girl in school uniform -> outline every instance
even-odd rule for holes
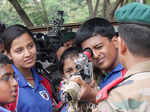
[[[32,34],[27,27],[26,27],[22,25],[12,25],[5,30],[3,34],[4,44],[7,55],[12,61],[12,66],[15,73],[15,77],[18,82],[18,94],[16,103],[9,106],[12,112],[16,110],[16,111],[21,112],[52,112],[52,98],[50,86],[49,82],[42,76],[37,73],[35,67],[36,58],[37,52],[36,48],[35,43],[32,38]]]

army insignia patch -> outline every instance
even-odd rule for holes
[[[49,100],[49,96],[47,92],[44,90],[42,91],[39,92],[39,93],[42,97],[44,99],[48,101]]]

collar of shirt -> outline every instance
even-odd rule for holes
[[[112,71],[113,72],[111,72],[103,77],[103,79],[104,81],[108,79],[110,76],[116,72],[118,72],[122,71],[123,67],[122,64],[119,63]]]
[[[148,61],[142,62],[135,65],[130,69],[126,72],[125,77],[128,77],[130,75],[143,72],[150,72],[150,60]]]
[[[0,112],[12,112],[10,111],[5,108],[1,106],[0,107]]]
[[[15,73],[15,77],[18,82],[20,88],[21,86],[22,88],[25,87],[30,86],[31,87],[28,83],[24,76],[23,75],[16,67],[13,63],[12,66]],[[31,69],[33,76],[35,84],[34,89],[36,89],[39,85],[42,80],[42,79],[37,73],[34,67],[32,68]]]

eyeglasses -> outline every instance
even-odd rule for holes
[[[10,81],[16,80],[14,75],[13,75],[9,73],[7,74],[6,74],[1,77],[0,76],[0,81],[1,81],[12,82]]]

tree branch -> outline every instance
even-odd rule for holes
[[[44,2],[45,1],[41,0],[42,10],[43,8],[43,12],[44,16],[43,14],[44,18],[43,16],[45,24],[48,25],[49,23],[48,17],[45,7]]]
[[[29,18],[25,12],[20,5],[17,0],[8,0],[13,6],[16,10],[21,19],[23,20],[26,25],[30,27],[33,26],[33,25]]]
[[[104,0],[103,3],[102,13],[102,17],[106,18],[104,17],[106,17],[106,13],[107,5],[106,0]]]
[[[125,1],[123,0],[117,0],[112,6],[111,12],[109,13],[111,17],[110,19],[112,19],[116,10],[120,4],[121,4]]]
[[[89,14],[90,18],[94,17],[93,13],[93,9],[92,0],[86,0],[87,2],[88,7],[89,11]]]
[[[94,11],[94,16],[96,16],[98,11],[99,1],[100,0],[97,0],[96,3]]]

